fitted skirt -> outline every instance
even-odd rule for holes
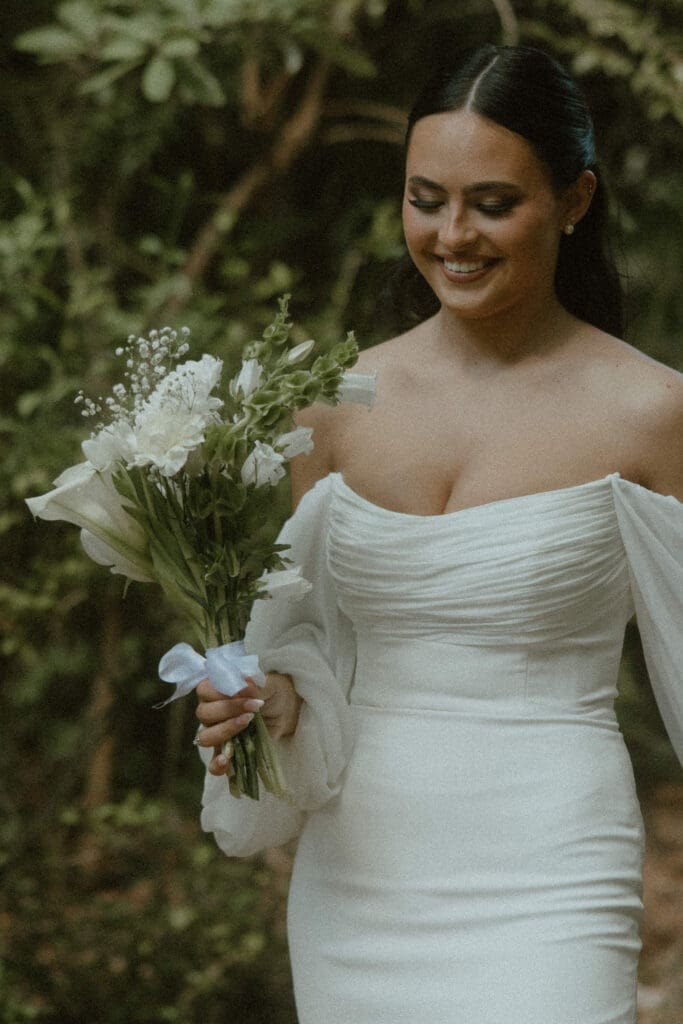
[[[442,691],[443,675],[431,649],[425,673],[424,651],[418,651],[421,671],[405,657],[361,657],[352,702],[358,737],[340,795],[307,820],[296,855],[289,900],[289,940],[299,1024],[628,1024],[635,1024],[644,834],[631,763],[611,707],[585,708],[570,701],[539,701],[525,689],[509,685],[518,672],[501,651],[472,652],[467,686]]]

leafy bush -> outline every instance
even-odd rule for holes
[[[283,927],[284,880],[261,862],[226,860],[212,842],[168,804],[146,799],[133,790],[119,803],[100,806],[86,821],[75,806],[64,808],[58,821],[51,822],[36,847],[7,850],[10,884],[4,887],[0,905],[4,936],[0,1022],[34,1020],[47,1024],[131,1024],[175,1024],[239,1022],[256,1024],[277,1019],[278,1024],[294,1022]]]

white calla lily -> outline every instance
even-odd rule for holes
[[[109,568],[112,573],[122,575],[132,580],[140,582],[154,582],[151,576],[145,575],[138,564],[127,557],[120,551],[108,544],[87,530],[82,529],[80,533],[81,544],[89,558],[98,564]]]
[[[151,581],[155,579],[143,530],[123,508],[122,501],[108,473],[98,472],[90,462],[83,462],[67,469],[54,482],[54,490],[27,500],[28,508],[35,517],[50,521],[65,521],[79,526],[119,555],[128,566],[133,566],[136,574],[129,577],[141,581]]]

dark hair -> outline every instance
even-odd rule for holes
[[[619,276],[607,241],[608,199],[596,158],[592,120],[584,97],[566,69],[546,53],[533,47],[486,45],[466,55],[455,67],[442,68],[426,84],[409,115],[406,142],[407,147],[415,123],[428,115],[467,108],[524,138],[551,173],[553,184],[558,191],[572,184],[586,168],[596,174],[597,184],[588,212],[575,226],[574,234],[561,237],[555,279],[556,296],[570,313],[616,336],[623,333],[623,298]],[[439,308],[438,300],[408,258],[399,272],[392,292],[396,307],[414,320],[433,315]]]

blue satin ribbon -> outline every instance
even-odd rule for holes
[[[194,690],[203,679],[208,678],[215,689],[227,696],[232,696],[246,686],[245,677],[252,678],[257,685],[265,684],[265,677],[259,666],[257,655],[247,655],[242,641],[235,642],[206,650],[205,658],[199,654],[187,643],[178,643],[161,658],[158,669],[159,677],[164,681],[177,686],[176,692],[170,697],[154,707],[161,708]]]

